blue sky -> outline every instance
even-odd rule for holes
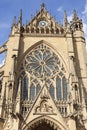
[[[63,23],[63,16],[64,10],[66,10],[69,21],[71,20],[72,16],[73,10],[76,9],[78,15],[83,21],[84,28],[83,28],[85,33],[86,41],[87,44],[87,0],[35,0],[37,1],[33,0],[1,0],[0,3],[0,47],[7,39],[8,41],[8,37],[10,33],[11,27],[13,21],[13,17],[16,16],[17,16],[17,20],[20,12],[20,9],[24,10],[23,11],[23,23],[25,24],[27,19],[27,21],[29,21],[31,17],[32,16],[30,15],[35,16],[36,12],[36,10],[40,10],[41,3],[45,3],[47,9],[56,20],[57,21],[61,23]],[[3,55],[0,55],[0,67],[3,61]]]

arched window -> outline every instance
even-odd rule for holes
[[[59,56],[53,51],[52,50],[49,46],[44,43],[40,44],[39,44],[28,53],[25,57],[24,64],[23,64],[25,69],[29,74],[32,78],[30,78],[30,79],[32,83],[29,90],[30,90],[29,93],[30,91],[29,97],[30,95],[30,100],[34,100],[35,96],[39,93],[39,91],[43,86],[44,85],[40,86],[41,82],[45,81],[46,86],[49,88],[49,91],[53,99],[62,100],[66,100],[67,98],[67,85],[66,80],[67,79],[63,78],[65,73],[65,69],[63,64],[62,61],[61,61]],[[52,85],[53,83],[54,85],[54,86]]]
[[[42,87],[38,84],[36,87],[36,96],[38,94],[41,88]]]
[[[54,87],[51,83],[49,90],[51,96],[54,100]]]
[[[51,32],[53,35],[54,33],[54,29],[52,27]]]
[[[62,35],[64,32],[64,30],[63,29],[60,30],[61,32]]]
[[[31,33],[34,33],[34,28],[31,28]]]
[[[44,28],[41,28],[41,33],[44,33]]]
[[[37,28],[36,31],[36,33],[39,33],[39,28]]]
[[[49,32],[49,28],[47,28],[46,31],[47,35]]]
[[[26,100],[28,99],[28,81],[29,83],[28,77],[24,77],[24,81],[23,90],[23,99]]]
[[[56,79],[56,92],[57,100],[61,100],[62,99],[62,95],[61,84],[61,80],[58,76]]]
[[[26,28],[26,33],[29,33],[29,28]]]
[[[67,85],[66,78],[64,76],[62,80],[63,93],[63,100],[67,100]]]
[[[59,29],[57,27],[56,32],[56,34],[59,34]]]
[[[34,84],[31,84],[30,89],[30,99],[32,102],[35,98],[35,88]]]

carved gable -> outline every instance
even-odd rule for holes
[[[52,99],[50,95],[48,90],[47,89],[45,85],[44,85],[38,96],[33,105],[28,115],[25,120],[26,124],[27,124],[33,120],[43,116],[53,118],[59,122],[60,122],[61,125],[65,127],[66,126],[62,117],[55,105],[55,104]],[[25,127],[25,124],[22,126]]]
[[[37,114],[41,115],[46,114],[50,115],[51,114],[55,114],[56,112],[56,111],[53,107],[50,101],[50,97],[51,98],[48,93],[47,89],[44,87],[42,92],[41,93],[40,98],[40,102],[39,103],[35,108],[35,113],[33,114]]]
[[[25,28],[24,26],[24,32],[29,33],[36,33],[39,34],[37,33],[42,34],[63,34],[64,32],[64,27],[63,26],[58,24],[54,19],[55,18],[51,17],[49,13],[46,9],[44,4],[42,4],[41,9],[36,15],[35,17],[31,19],[31,20],[26,26]]]

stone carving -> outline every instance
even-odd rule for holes
[[[47,100],[42,100],[39,106],[37,106],[35,110],[35,114],[40,114],[38,113],[42,114],[40,113],[44,114],[46,113],[50,114],[54,114],[54,111],[52,106],[48,105],[49,104]]]
[[[41,95],[41,99],[49,99],[48,93],[46,89],[44,89]],[[44,85],[44,87],[45,87],[45,86]]]
[[[11,130],[13,126],[13,118],[12,120],[10,113],[8,116],[8,119],[5,124],[5,129],[3,130]]]
[[[72,101],[72,96],[71,91],[68,95],[69,103],[73,102]]]

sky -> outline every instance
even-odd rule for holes
[[[78,16],[82,19],[83,23],[83,28],[86,40],[86,45],[87,43],[87,0],[0,0],[0,46],[4,44],[8,39],[10,33],[13,20],[14,16],[16,16],[18,21],[18,18],[20,13],[20,9],[22,9],[23,13],[23,24],[27,23],[25,22],[27,21],[25,20],[30,21],[32,15],[34,17],[36,15],[36,11],[39,11],[41,7],[40,7],[42,3],[45,3],[46,7],[46,9],[50,12],[51,16],[53,16],[56,20],[58,22],[62,24],[63,22],[64,10],[66,10],[68,19],[70,22],[72,19],[72,14],[74,9],[76,9],[77,13]],[[4,62],[4,60],[5,54],[0,54],[0,66],[2,66]]]

